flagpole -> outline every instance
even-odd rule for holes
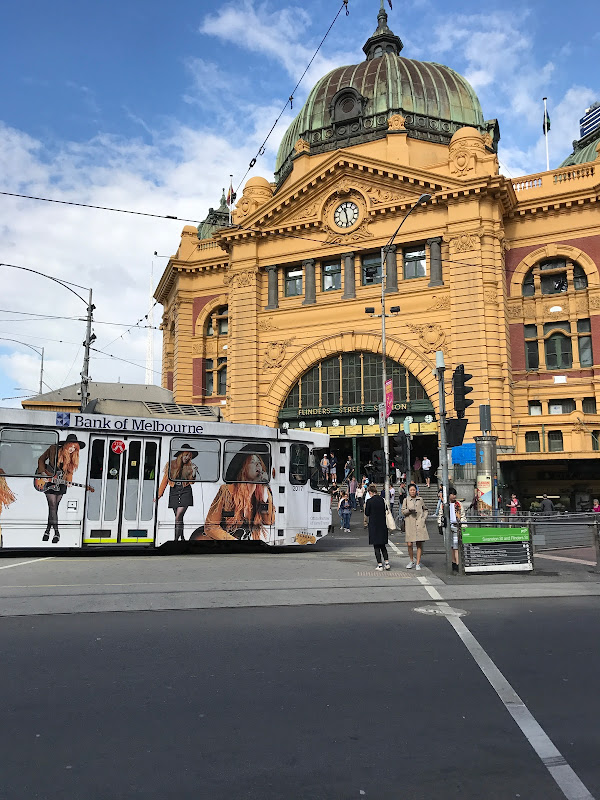
[[[232,224],[232,209],[231,211],[233,200],[232,196],[233,192],[233,187],[232,180],[233,176],[231,173],[230,178],[230,188],[228,193],[228,197],[229,203],[228,201],[229,217],[229,228]]]
[[[543,97],[544,107],[544,129],[545,141],[546,153],[547,171],[549,171],[549,157],[548,136],[547,119],[548,121],[547,110],[547,97]]]

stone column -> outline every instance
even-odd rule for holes
[[[303,270],[304,271],[305,297],[302,305],[316,304],[316,291],[315,268],[315,259],[308,259],[302,262]]]
[[[442,237],[435,237],[427,240],[427,244],[430,249],[430,281],[428,286],[432,287],[439,286],[443,286],[444,282],[442,278],[442,270],[441,249]]]
[[[397,262],[396,253],[396,245],[387,245],[382,248],[382,261],[385,257],[386,267],[386,293],[398,292]]]
[[[265,310],[272,310],[278,308],[278,268],[277,264],[272,266],[267,266],[266,269],[268,276],[268,304],[265,308]]]
[[[342,295],[342,299],[353,299],[356,297],[355,286],[355,256],[354,252],[343,253],[344,267],[344,290]]]

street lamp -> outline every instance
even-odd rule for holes
[[[41,356],[40,374],[39,383],[39,394],[42,394],[43,388],[44,357],[44,348],[38,348],[22,341],[4,337],[0,337],[0,341],[8,341],[17,343],[28,347],[33,350]]]
[[[423,193],[409,209],[402,219],[386,246],[382,248],[381,304],[381,315],[374,315],[374,309],[366,308],[365,313],[381,317],[382,325],[382,396],[384,407],[383,417],[384,421],[383,429],[384,447],[385,491],[385,499],[389,506],[389,491],[390,487],[389,472],[389,444],[388,419],[385,411],[386,385],[387,378],[386,369],[386,330],[385,289],[387,274],[387,258],[390,248],[402,226],[410,214],[418,207],[431,199],[431,194]],[[394,306],[389,309],[394,315],[400,312],[400,306]]]
[[[13,265],[1,262],[0,267],[5,267],[17,269],[39,275],[55,282],[64,287],[81,300],[86,306],[86,336],[83,343],[84,351],[83,366],[81,374],[81,411],[83,412],[87,404],[89,395],[88,386],[90,380],[89,373],[90,348],[93,341],[97,338],[91,331],[93,315],[93,311],[95,307],[92,303],[92,289],[88,289],[89,295],[88,302],[70,286],[74,286],[81,289],[87,288],[72,282],[62,280],[33,269],[17,265]]]

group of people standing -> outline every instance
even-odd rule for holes
[[[333,485],[337,484],[337,456],[332,452],[323,455],[320,462],[320,466],[322,482],[327,485]],[[344,474],[343,481],[346,482],[354,475],[354,462],[351,456],[348,455],[343,470]]]

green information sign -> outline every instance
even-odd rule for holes
[[[527,527],[515,528],[486,528],[466,527],[462,529],[462,539],[464,544],[509,542],[520,541],[525,541],[529,540],[529,530]]]

